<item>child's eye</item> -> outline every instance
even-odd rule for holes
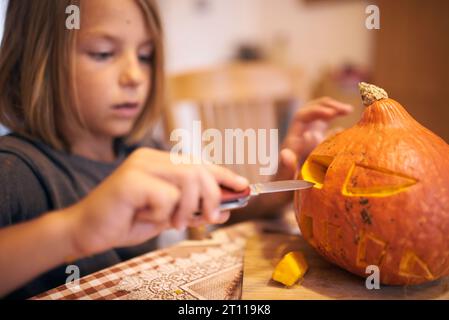
[[[148,64],[152,62],[152,59],[153,55],[151,54],[147,55],[139,55],[139,59],[142,63],[146,63]]]
[[[108,59],[112,57],[113,57],[113,52],[90,52],[89,55],[96,60],[101,61],[107,60]]]

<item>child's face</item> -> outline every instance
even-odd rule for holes
[[[113,138],[128,134],[143,108],[151,86],[151,59],[153,52],[153,44],[142,12],[135,0],[122,0],[118,1],[104,0],[90,0],[82,2],[81,27],[78,33],[75,58],[75,74],[74,79],[77,90],[76,94],[79,110],[90,131],[97,136]]]

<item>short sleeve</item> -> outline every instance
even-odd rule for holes
[[[19,158],[12,154],[4,153],[0,153],[0,228],[32,219],[48,211],[48,203],[45,192],[38,179],[30,168]]]

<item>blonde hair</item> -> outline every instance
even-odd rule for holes
[[[69,148],[58,120],[63,113],[65,119],[76,121],[83,127],[83,122],[76,108],[73,76],[74,72],[72,55],[75,46],[76,32],[65,27],[67,17],[66,8],[71,5],[82,6],[81,0],[10,0],[8,5],[3,39],[0,51],[0,122],[14,132],[40,140],[58,150]],[[142,139],[161,111],[164,90],[162,29],[157,7],[153,0],[136,0],[143,12],[153,38],[155,51],[152,60],[152,87],[143,110],[136,121],[130,133],[124,138],[127,143],[136,143]]]

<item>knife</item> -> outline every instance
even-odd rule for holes
[[[286,180],[282,181],[278,181],[262,183],[257,183],[249,185],[245,190],[240,192],[236,192],[228,188],[222,187],[220,192],[222,192],[221,199],[220,211],[225,211],[232,210],[244,207],[247,205],[250,198],[261,194],[292,191],[297,190],[308,189],[314,186],[314,183],[302,180]]]

